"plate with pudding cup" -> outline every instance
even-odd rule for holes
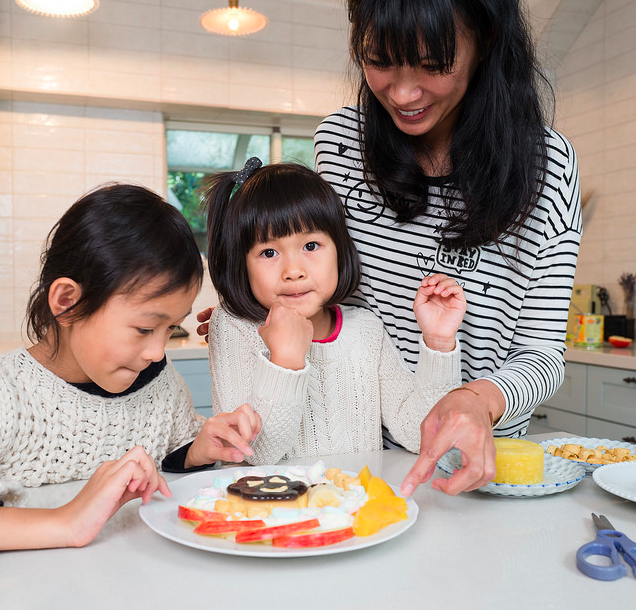
[[[239,556],[284,558],[327,555],[358,550],[386,542],[401,535],[415,523],[419,509],[413,498],[406,498],[407,510],[407,519],[389,525],[372,535],[361,537],[357,536],[335,544],[319,547],[291,548],[279,548],[266,543],[237,543],[231,538],[194,534],[192,522],[178,518],[178,509],[180,505],[185,505],[198,494],[200,489],[212,487],[215,477],[230,477],[234,479],[258,473],[258,476],[277,474],[284,476],[286,471],[295,468],[291,466],[270,466],[227,468],[203,471],[188,475],[170,483],[172,497],[166,498],[155,495],[147,504],[142,504],[139,509],[140,516],[144,523],[160,536],[186,546],[205,551]],[[390,485],[394,492],[399,496],[399,488]],[[356,477],[357,473],[342,471],[346,474]]]
[[[577,485],[585,476],[585,471],[580,464],[561,458],[557,458],[546,453],[544,457],[544,474],[542,482],[530,485],[497,483],[491,482],[477,489],[476,491],[497,496],[524,498],[544,496],[565,491]],[[462,467],[462,461],[461,452],[454,447],[444,455],[438,462],[437,466],[448,477],[452,475],[455,470]]]

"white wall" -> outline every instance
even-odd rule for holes
[[[108,180],[137,182],[166,195],[166,173],[164,117],[195,117],[202,120],[228,121],[228,109],[258,111],[278,115],[283,123],[295,115],[322,117],[348,100],[343,78],[347,61],[346,17],[340,4],[327,0],[250,0],[240,4],[264,12],[271,21],[266,29],[252,36],[231,38],[206,34],[198,24],[199,15],[209,8],[225,6],[225,0],[102,0],[98,12],[81,19],[51,19],[28,14],[11,0],[0,1],[0,341],[20,334],[28,293],[37,276],[42,241],[58,217],[84,192]],[[210,300],[209,284],[195,307]]]
[[[584,209],[584,232],[575,281],[579,283],[603,285],[610,291],[613,313],[623,313],[623,293],[617,281],[622,272],[636,273],[636,3],[632,0],[604,0],[573,45],[556,73],[558,100],[557,127],[574,143],[579,159],[582,192],[594,194]]]
[[[344,76],[347,61],[345,0],[246,0],[240,4],[266,12],[271,21],[267,29],[248,38],[220,38],[201,31],[198,24],[199,13],[226,0],[102,0],[100,10],[85,19],[55,20],[29,15],[10,0],[0,0],[0,339],[19,333],[29,289],[36,277],[41,242],[56,219],[83,192],[106,180],[137,181],[165,195],[164,117],[225,120],[228,108],[276,113],[285,121],[294,115],[323,116],[348,99]],[[622,294],[616,280],[623,271],[636,272],[635,206],[636,188],[636,4],[633,0],[604,0],[556,69],[558,101],[556,127],[571,139],[579,155],[582,190],[595,192],[585,211],[585,232],[575,281],[604,285],[610,290],[614,310],[621,312]]]

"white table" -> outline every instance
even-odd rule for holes
[[[585,577],[575,566],[575,549],[595,536],[590,513],[605,514],[617,528],[636,540],[636,504],[601,490],[588,475],[577,487],[558,494],[536,498],[504,498],[473,492],[451,498],[427,485],[420,486],[414,496],[420,510],[417,523],[404,534],[381,545],[342,554],[288,559],[239,557],[196,550],[165,539],[148,528],[138,516],[138,500],[123,507],[92,544],[85,548],[0,553],[0,606],[3,610],[148,609],[264,610],[274,608],[330,609],[429,608],[492,610],[562,608],[633,608],[636,600],[636,581],[630,569],[626,577],[609,583]],[[402,450],[326,457],[325,465],[356,471],[368,464],[372,471],[398,486],[415,457]],[[29,506],[56,506],[77,494],[81,481],[30,490]],[[316,460],[296,460],[302,463],[312,463]]]

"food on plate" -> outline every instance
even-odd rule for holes
[[[339,543],[356,535],[368,536],[393,523],[408,518],[406,499],[397,496],[383,479],[373,476],[367,466],[356,477],[335,468],[325,470],[323,462],[311,466],[280,467],[273,475],[252,467],[249,474],[238,471],[236,478],[221,475],[215,478],[211,487],[202,489],[187,505],[179,507],[178,515],[183,521],[195,524],[194,533],[233,539],[238,543],[264,543],[283,548],[315,547]]]
[[[497,473],[493,483],[499,483],[517,485],[530,485],[539,483],[543,481],[544,451],[542,446],[536,443],[522,439],[500,438],[494,438],[496,453],[496,467]]]
[[[556,456],[579,462],[584,462],[590,464],[609,464],[630,461],[636,461],[636,454],[631,454],[630,448],[622,447],[607,448],[605,445],[600,445],[595,448],[584,447],[583,445],[575,443],[566,443],[560,446],[550,445],[546,448],[546,453]]]
[[[308,506],[308,485],[301,481],[292,481],[287,477],[278,475],[270,476],[246,476],[227,486],[227,499],[229,503],[228,512],[233,513],[240,512],[246,514],[250,517],[269,515],[274,507],[283,508],[303,508]]]
[[[353,528],[349,527],[336,530],[306,534],[294,535],[284,535],[273,539],[272,545],[277,547],[294,548],[310,547],[325,546],[346,540],[355,536]]]
[[[213,511],[197,509],[180,505],[178,508],[178,517],[181,519],[196,522],[215,520],[225,520],[227,517],[224,513]]]
[[[631,338],[624,337],[616,335],[613,335],[608,338],[609,343],[614,347],[625,348],[630,346],[632,342]]]
[[[369,473],[366,488],[368,499],[365,505],[361,507],[354,519],[353,530],[357,536],[366,536],[374,534],[388,525],[407,518],[407,508],[405,499],[397,496],[384,480]]]

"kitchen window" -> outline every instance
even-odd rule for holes
[[[279,128],[213,126],[182,124],[168,124],[166,128],[168,201],[182,211],[192,228],[201,251],[206,252],[206,218],[201,206],[201,197],[198,190],[203,178],[216,172],[241,169],[248,158],[257,156],[266,164],[274,161],[297,162],[313,168],[313,127],[300,134],[281,134]]]

